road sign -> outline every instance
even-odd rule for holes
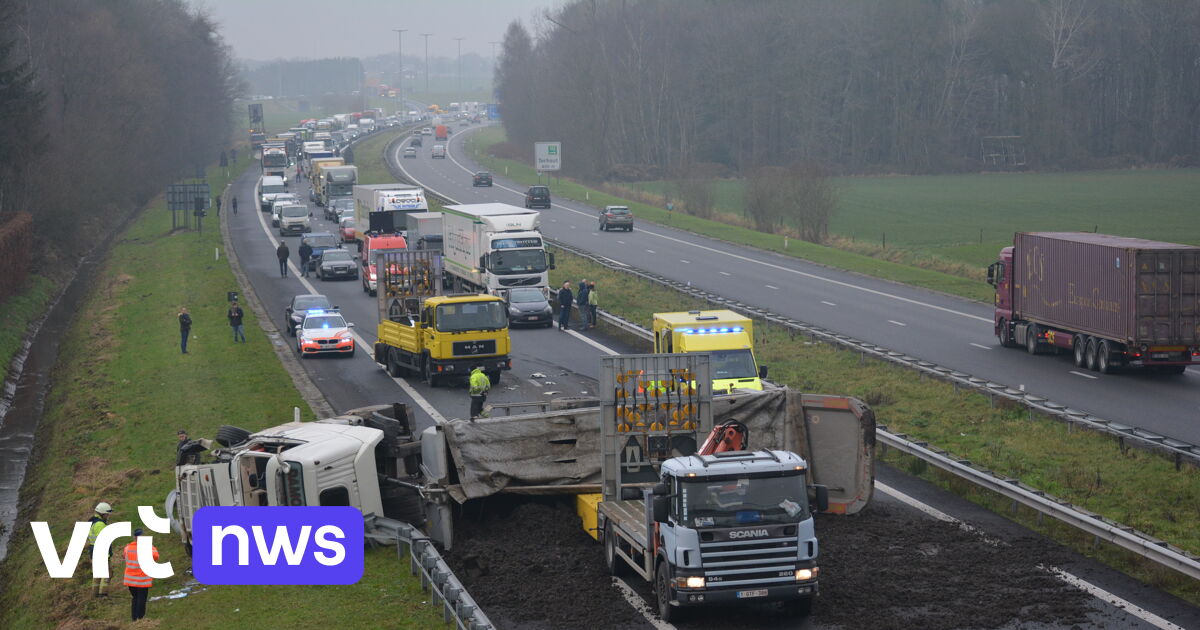
[[[561,162],[562,158],[561,149],[561,142],[535,142],[535,169],[542,172],[551,171],[557,171],[561,170]]]
[[[208,207],[208,201],[211,197],[210,188],[207,182],[201,183],[187,183],[173,184],[168,187],[167,196],[169,211],[181,211],[194,210],[195,199],[202,198],[203,207]]]

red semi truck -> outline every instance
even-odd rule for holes
[[[1142,367],[1180,375],[1190,365],[1200,365],[1200,247],[1091,233],[1069,232],[1020,233],[1015,234],[1013,246],[1002,249],[999,260],[988,267],[988,282],[996,288],[994,324],[1001,346],[1026,348],[1029,353],[1072,351],[1075,365],[1107,374],[1121,367]]]
[[[448,125],[440,124],[435,127],[435,140],[444,141],[448,139],[449,132]]]

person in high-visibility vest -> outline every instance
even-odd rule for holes
[[[472,420],[483,415],[483,407],[486,400],[486,394],[490,390],[491,382],[489,377],[485,374],[481,365],[477,364],[473,366],[469,379],[469,391],[471,403],[470,408],[470,419]]]
[[[109,564],[111,555],[111,546],[103,558],[96,558],[94,549],[97,537],[107,524],[107,519],[114,509],[108,502],[100,502],[95,506],[94,515],[89,519],[90,525],[86,553],[93,570],[96,564],[100,563]],[[108,595],[109,578],[93,578],[93,592],[95,597],[102,597]]]
[[[153,583],[153,579],[144,573],[140,566],[137,556],[137,538],[143,534],[143,530],[137,528],[133,533],[134,540],[126,545],[124,549],[125,569],[123,584],[128,587],[132,597],[131,606],[132,621],[137,621],[145,616],[148,593]],[[159,554],[156,547],[152,547],[152,554],[155,561],[159,560]]]

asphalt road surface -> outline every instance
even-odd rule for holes
[[[1182,375],[1164,375],[1133,372],[1103,375],[1074,367],[1069,354],[1029,356],[1022,350],[1001,348],[992,331],[992,310],[989,305],[826,267],[661,226],[639,223],[633,232],[598,232],[598,207],[555,198],[552,209],[543,211],[542,232],[553,239],[603,255],[614,261],[646,269],[708,291],[986,379],[1015,387],[1115,422],[1200,445],[1200,371],[1192,367]],[[462,203],[501,202],[522,206],[525,188],[494,172],[494,187],[472,187],[472,173],[481,169],[464,148],[464,140],[475,128],[460,130],[457,124],[448,144],[448,159],[430,159],[431,143],[427,140],[415,159],[393,158],[413,179],[429,189]]]

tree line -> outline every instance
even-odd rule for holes
[[[33,233],[39,244],[35,251],[56,250],[51,256],[74,257],[166,189],[168,184],[216,160],[231,140],[234,96],[240,91],[236,70],[211,18],[180,0],[128,0],[120,2],[93,2],[89,0],[0,0],[0,225],[24,211],[32,216]]]
[[[682,0],[579,0],[547,14],[532,32],[517,21],[507,29],[496,75],[496,90],[508,136],[522,150],[541,140],[562,140],[566,173],[590,179],[654,178],[710,165],[746,176],[763,167],[846,173],[929,173],[1011,168],[1079,169],[1151,164],[1200,165],[1200,0],[840,0],[725,2]]]

